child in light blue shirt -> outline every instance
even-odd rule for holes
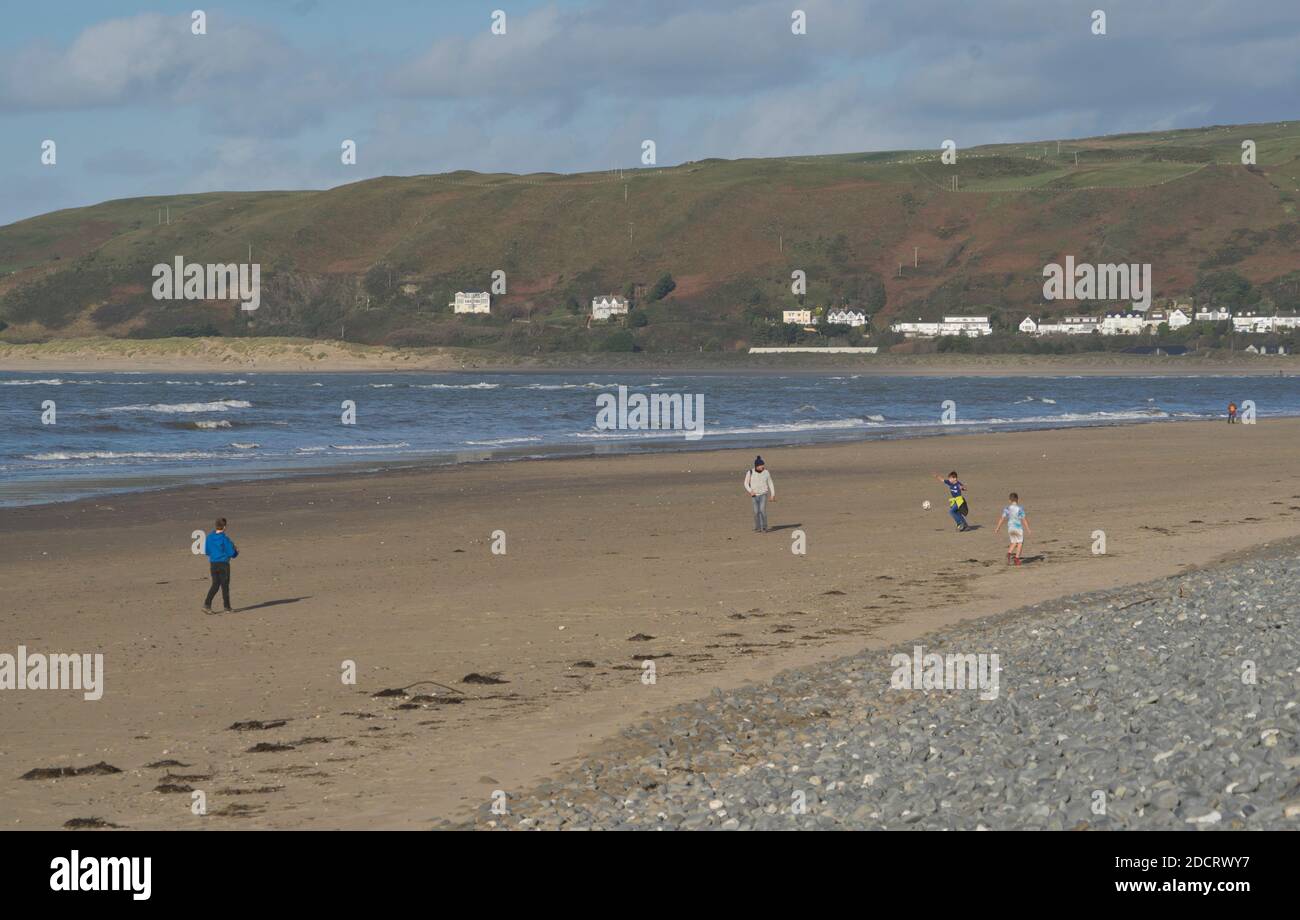
[[[1029,530],[1025,509],[1019,503],[1018,494],[1013,492],[1009,496],[1010,504],[1004,508],[1002,515],[995,527],[995,535],[1005,522],[1009,541],[1007,556],[1008,564],[1020,565],[1024,536]]]

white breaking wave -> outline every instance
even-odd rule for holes
[[[996,417],[958,419],[947,427],[938,420],[913,420],[884,422],[883,416],[868,416],[864,419],[856,418],[785,424],[761,424],[744,427],[717,427],[704,424],[704,436],[733,435],[776,435],[818,431],[891,428],[905,429],[1003,425],[1043,424],[1069,422],[1135,421],[1170,418],[1170,414],[1158,409],[1144,408],[1124,411],[1100,411],[1088,413],[1063,413],[1059,415],[1040,415],[1017,418]],[[586,431],[571,433],[569,437],[599,440],[655,439],[681,438],[684,433],[681,429]]]
[[[618,385],[614,383],[605,383],[590,382],[581,384],[576,383],[562,384],[527,384],[516,389],[537,390],[593,389],[616,389]],[[659,383],[646,384],[644,388],[659,387],[663,385]],[[628,389],[637,389],[635,386]]]
[[[201,420],[194,423],[196,428],[203,429],[207,429],[228,428],[232,427],[230,422],[226,420]]]
[[[29,455],[24,459],[39,461],[138,459],[171,459],[178,460],[211,459],[220,456],[209,452],[183,451],[175,452],[128,451],[124,452],[102,451],[84,451],[80,452],[57,452]]]
[[[15,386],[44,385],[51,386],[59,386],[63,384],[63,380],[56,378],[51,379],[29,380],[12,379],[0,381],[0,385]]]
[[[122,412],[130,411],[147,412],[172,413],[224,412],[233,409],[251,408],[251,402],[240,400],[220,400],[204,403],[156,404],[144,404],[110,407],[105,411]]]
[[[502,446],[513,444],[539,442],[543,440],[541,437],[530,436],[526,437],[510,437],[477,441],[470,440],[463,442],[467,445],[476,446]]]
[[[237,449],[245,450],[256,449],[260,447],[260,445],[256,443],[251,443],[231,442],[230,446]]]
[[[473,384],[448,384],[438,383],[415,385],[415,388],[430,389],[448,389],[452,390],[463,389],[496,389],[502,385],[496,383],[480,382]]]
[[[341,445],[330,445],[331,448],[338,450],[373,450],[396,449],[410,447],[409,443],[404,441],[395,443],[381,444]]]

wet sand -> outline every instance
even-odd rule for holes
[[[232,484],[0,511],[0,652],[102,652],[106,669],[104,698],[87,702],[78,691],[0,691],[5,730],[0,747],[0,827],[51,827],[89,817],[125,827],[427,827],[437,819],[465,817],[496,790],[523,790],[648,713],[793,666],[910,638],[946,624],[1084,591],[1145,581],[1300,533],[1300,485],[1294,475],[1300,420],[1268,420],[1255,426],[1197,423],[944,437],[766,451],[780,499],[769,507],[773,533],[754,536],[741,478],[752,451],[494,463],[443,469]],[[205,560],[190,554],[191,533],[225,514],[242,555],[234,563],[234,614],[207,616],[198,610],[208,582]],[[1004,565],[1005,540],[992,529],[1009,490],[1019,491],[1031,528],[1023,568]],[[957,468],[971,491],[973,531],[955,534],[931,472]],[[103,761],[123,772],[23,780],[33,768],[88,767]],[[193,790],[206,793],[208,815],[191,814]],[[1107,555],[1092,554],[1095,530],[1106,531]],[[646,656],[655,660],[656,683],[642,682]],[[807,555],[790,552],[797,531],[806,535]],[[494,531],[505,531],[505,554],[493,554]],[[355,662],[356,684],[341,680],[345,661]]]

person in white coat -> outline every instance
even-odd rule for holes
[[[762,456],[756,456],[752,469],[745,472],[744,483],[747,494],[752,498],[754,510],[754,533],[768,533],[768,523],[766,509],[768,499],[776,500],[774,483],[770,473],[766,469]]]

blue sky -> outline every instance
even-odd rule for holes
[[[379,175],[449,171],[570,171],[638,165],[642,139],[654,139],[661,166],[701,158],[823,153],[995,142],[1296,118],[1300,106],[1300,4],[1292,0],[886,0],[492,0],[482,3],[459,0],[272,0],[182,4],[120,0],[0,1],[0,223],[113,198],[227,189],[324,188]],[[358,164],[345,167],[338,156],[344,138],[358,142]],[[44,139],[57,142],[57,165],[39,163]],[[191,34],[191,10],[207,13],[207,35]],[[807,13],[807,35],[791,34],[793,9]],[[1106,10],[1106,35],[1093,35],[1091,13]],[[490,33],[495,9],[506,13],[506,35]]]

